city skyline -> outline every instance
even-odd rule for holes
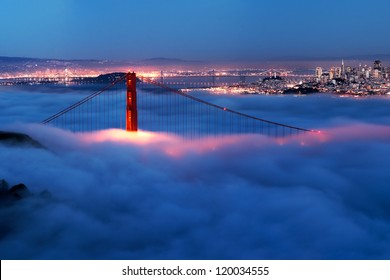
[[[3,0],[0,16],[0,24],[6,27],[2,32],[2,43],[0,47],[0,56],[69,59],[122,59],[140,60],[155,57],[165,57],[189,60],[258,60],[282,57],[344,57],[368,54],[386,54],[390,48],[390,39],[380,35],[386,33],[386,11],[390,4],[385,0],[376,1],[374,5],[365,1],[329,1],[325,4],[317,2],[279,0],[277,7],[273,2],[255,1],[251,0],[241,1],[234,0],[228,1],[156,1],[152,0],[135,2],[105,1],[87,1],[59,0],[51,1],[39,0],[34,2],[22,0],[18,1]]]

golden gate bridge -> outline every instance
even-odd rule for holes
[[[84,132],[115,128],[135,132],[139,130],[177,134],[186,138],[195,139],[208,136],[218,136],[240,134],[260,134],[275,137],[285,137],[307,133],[316,132],[316,131],[280,123],[256,117],[214,104],[186,93],[181,90],[170,87],[164,84],[142,76],[137,77],[136,73],[127,73],[104,87],[74,104],[46,119],[41,123],[76,132]]]

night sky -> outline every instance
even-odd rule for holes
[[[352,55],[388,53],[390,48],[387,20],[390,2],[386,0],[368,1],[363,0],[293,1],[288,0],[270,1],[246,0],[199,0],[195,1],[169,0],[162,1],[152,0],[135,1],[101,0],[35,0],[1,0],[0,9],[0,56],[12,56],[71,59],[144,59],[154,57],[164,57],[194,60],[252,60],[286,56],[337,57],[344,57]]]

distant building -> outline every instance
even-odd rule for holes
[[[341,78],[342,76],[342,72],[343,74],[342,69],[342,67],[335,67],[334,70],[334,74],[335,78]]]
[[[383,67],[381,61],[379,60],[375,60],[374,63],[374,68],[372,69],[382,71]]]
[[[380,70],[376,69],[375,68],[372,72],[372,77],[376,79],[378,79],[380,75]]]
[[[380,60],[375,60],[374,63],[374,71],[378,70],[378,74],[377,77],[374,78],[381,78],[386,79],[388,76],[385,68],[382,64]]]
[[[321,82],[324,83],[328,83],[330,79],[330,77],[329,73],[323,73],[321,78]]]
[[[370,76],[371,69],[367,69],[366,71],[365,69],[365,76],[367,79],[371,77]]]
[[[330,80],[334,79],[335,75],[335,68],[333,67],[332,66],[329,72],[329,78]]]
[[[323,71],[322,67],[316,67],[315,74],[315,76],[319,79],[321,79],[322,73],[323,75]]]

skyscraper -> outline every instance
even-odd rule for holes
[[[321,78],[323,71],[322,67],[316,67],[316,71],[315,74],[318,79],[322,79]]]
[[[379,60],[375,60],[374,63],[374,69],[381,71],[383,67],[381,61]]]
[[[335,78],[341,78],[343,74],[343,72],[342,67],[336,67],[335,66],[334,71]]]

